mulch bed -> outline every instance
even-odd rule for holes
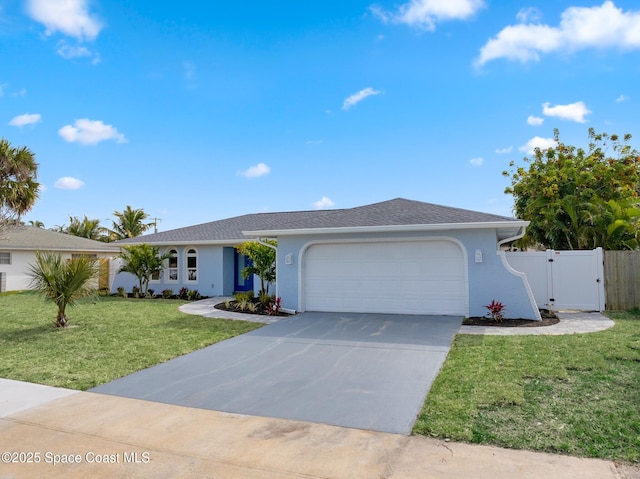
[[[501,322],[497,322],[489,318],[483,317],[475,317],[465,318],[462,325],[479,326],[506,327],[541,327],[553,325],[558,323],[561,321],[554,312],[546,309],[541,309],[540,311],[542,319],[541,321],[536,321],[524,319],[505,319]]]
[[[263,304],[256,300],[252,302],[257,305],[255,311],[249,311],[248,309],[242,310],[239,308],[236,301],[231,301],[228,309],[224,302],[214,305],[214,308],[221,310],[241,313],[246,314],[250,314],[268,316],[267,312]],[[280,311],[276,314],[271,316],[286,317],[291,316],[291,314],[284,312]]]

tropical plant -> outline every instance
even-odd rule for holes
[[[90,219],[85,215],[81,221],[78,217],[70,216],[69,218],[70,222],[69,226],[62,227],[62,232],[71,235],[104,242],[108,242],[107,229],[101,226],[100,225],[100,219]]]
[[[281,297],[276,297],[278,298],[273,298],[271,302],[269,304],[266,310],[268,315],[273,316],[278,315],[280,311],[281,307]]]
[[[511,185],[504,191],[514,196],[514,211],[517,216],[530,222],[523,244],[540,244],[547,248],[558,249],[590,249],[600,246],[607,249],[627,249],[637,247],[636,241],[640,225],[636,220],[636,211],[640,202],[640,153],[629,145],[631,135],[625,135],[622,139],[616,135],[598,134],[592,129],[588,129],[589,145],[587,150],[566,145],[560,141],[558,129],[554,133],[556,146],[546,150],[536,149],[532,158],[525,158],[528,168],[511,164],[512,170],[502,174],[511,179]]]
[[[116,211],[112,212],[117,219],[117,222],[113,220],[112,230],[110,230],[110,236],[113,241],[118,240],[136,237],[141,235],[154,225],[151,223],[147,223],[143,222],[150,216],[141,209],[133,209],[128,204],[122,212]]]
[[[484,307],[488,310],[487,314],[495,321],[498,322],[502,322],[504,319],[504,311],[505,307],[503,303],[495,300],[492,300],[490,304]]]
[[[169,289],[164,289],[161,293],[163,298],[167,299],[171,298],[172,295],[173,297],[173,293],[174,293],[172,289],[168,288]]]
[[[30,226],[33,226],[39,228],[44,228],[45,226],[43,222],[38,220],[30,220],[29,223]]]
[[[242,275],[245,279],[254,274],[260,278],[261,284],[260,293],[268,294],[269,288],[269,284],[274,282],[276,278],[276,252],[275,248],[277,245],[277,240],[264,240],[263,243],[268,243],[270,246],[253,241],[244,242],[236,247],[238,252],[250,258],[253,263],[249,266],[245,267],[242,271]]]
[[[171,256],[168,252],[160,256],[158,247],[152,246],[145,243],[132,245],[123,245],[123,250],[119,257],[124,261],[118,272],[127,272],[136,276],[139,282],[138,291],[142,291],[145,297],[147,294],[150,280],[152,276],[161,274],[164,261]]]
[[[98,265],[96,260],[83,255],[64,260],[59,253],[44,251],[37,251],[35,257],[37,261],[29,266],[29,275],[31,279],[30,285],[32,289],[42,294],[56,305],[58,310],[54,326],[63,328],[67,326],[68,320],[66,313],[67,306],[71,306],[80,298],[95,293],[95,285],[92,280],[96,279],[98,274]]]
[[[21,215],[29,211],[33,206],[38,198],[40,185],[37,181],[37,169],[38,165],[35,160],[35,155],[26,147],[12,147],[6,139],[0,137],[0,231],[17,222]]]

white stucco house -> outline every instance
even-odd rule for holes
[[[236,252],[234,246],[248,240],[277,239],[277,279],[274,292],[282,298],[282,307],[297,311],[329,311],[482,316],[487,312],[484,307],[494,299],[505,303],[508,317],[540,320],[540,314],[525,275],[510,267],[499,245],[523,236],[528,222],[513,218],[398,198],[365,206],[343,209],[250,214],[125,240],[117,243],[149,243],[172,255],[161,277],[150,284],[157,291],[170,288],[177,292],[181,288],[195,289],[206,296],[222,296],[254,288],[253,278],[244,281],[240,273],[247,260]],[[132,275],[120,272],[114,280],[113,289],[122,286],[129,289],[137,283]]]
[[[23,290],[29,289],[30,279],[28,275],[29,265],[35,263],[35,253],[39,250],[53,251],[61,254],[63,258],[71,258],[77,255],[88,255],[94,258],[106,260],[101,263],[101,278],[99,288],[109,288],[109,272],[107,259],[116,256],[120,253],[120,247],[115,245],[69,235],[31,226],[17,226],[2,232],[0,236],[0,292]]]

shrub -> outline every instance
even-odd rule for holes
[[[498,322],[502,322],[504,319],[504,311],[505,307],[503,303],[495,300],[492,300],[490,304],[484,306],[488,309],[487,315],[491,317],[494,321]]]
[[[188,299],[188,295],[187,297],[189,291],[188,288],[184,287],[182,287],[179,291],[178,295],[180,299]]]
[[[148,289],[146,296],[148,298],[153,298],[155,295],[155,290],[153,289]]]
[[[269,303],[274,300],[275,300],[275,295],[271,295],[265,292],[260,292],[259,295],[259,300],[262,305],[266,307],[268,307]]]
[[[267,308],[267,314],[273,316],[277,315],[279,313],[281,306],[281,297],[276,297],[278,298],[274,298]]]
[[[196,290],[189,290],[187,293],[187,298],[190,300],[195,300],[200,298],[200,295],[198,291]]]
[[[132,289],[132,294],[134,298],[138,298],[139,296],[140,291],[139,287],[135,286]]]
[[[173,290],[171,289],[164,289],[161,293],[163,298],[167,299],[173,296]]]
[[[117,295],[122,297],[127,299],[128,295],[125,288],[121,286],[117,288]]]

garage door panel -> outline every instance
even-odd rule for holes
[[[317,244],[310,247],[303,258],[303,302],[306,310],[402,313],[415,314],[466,314],[467,304],[467,291],[464,256],[460,247],[452,241],[432,241]]]

